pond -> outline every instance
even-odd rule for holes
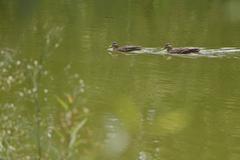
[[[162,48],[165,43],[171,43],[176,47],[194,46],[210,51],[214,51],[227,47],[240,47],[240,3],[236,0],[204,0],[200,1],[182,0],[111,0],[81,0],[77,1],[67,0],[50,1],[46,0],[11,0],[9,1],[0,1],[0,149],[0,159],[7,160],[29,160],[33,159],[66,160],[92,160],[96,159],[111,160],[222,160],[240,160],[240,152],[240,52],[229,53],[225,52],[217,53],[212,56],[179,56],[151,54],[109,54],[108,48],[114,40],[123,44],[134,44],[150,48]]]

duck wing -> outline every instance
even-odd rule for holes
[[[182,52],[182,54],[196,53],[200,51],[200,49],[196,48],[184,48]]]
[[[128,46],[123,46],[118,48],[118,51],[125,52],[135,51],[140,50],[143,48],[139,46],[135,46],[127,45]]]
[[[176,49],[172,49],[170,52],[170,53],[177,54],[185,54],[196,53],[200,51],[200,49],[196,48],[174,48]]]

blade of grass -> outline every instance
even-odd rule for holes
[[[61,107],[65,109],[66,111],[69,110],[70,106],[69,108],[69,105],[60,98],[57,96],[55,96]]]
[[[80,129],[84,126],[87,121],[87,118],[84,119],[77,124],[73,129],[71,133],[69,145],[69,148],[71,148],[75,142],[77,137],[77,135]]]

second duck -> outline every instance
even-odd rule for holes
[[[173,48],[171,44],[167,43],[166,45],[165,43],[164,49],[167,49],[167,52],[173,54],[186,54],[195,53],[199,53],[200,49],[198,48]]]

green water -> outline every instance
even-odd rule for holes
[[[167,41],[177,47],[186,46],[194,46],[209,49],[218,49],[224,47],[240,47],[240,3],[236,0],[203,0],[199,1],[189,0],[93,0],[61,0],[55,1],[41,0],[0,1],[0,144],[0,158],[7,160],[57,159],[64,160],[162,160],[240,160],[240,52],[212,57],[205,56],[201,57],[150,55],[146,54],[134,55],[109,54],[107,49],[113,40],[123,44],[135,44],[148,47],[162,47]]]

